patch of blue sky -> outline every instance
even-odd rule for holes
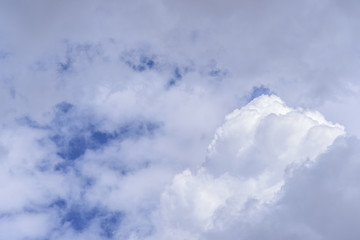
[[[99,123],[92,120],[91,115],[83,115],[73,104],[66,102],[61,102],[55,106],[54,118],[48,125],[42,125],[26,116],[18,120],[19,124],[27,126],[31,128],[41,129],[49,132],[48,138],[39,140],[39,144],[41,144],[45,147],[51,143],[55,144],[56,149],[56,153],[59,157],[56,162],[42,161],[39,163],[38,168],[41,171],[48,171],[52,169],[56,171],[65,173],[71,170],[75,170],[76,165],[75,161],[83,156],[88,150],[96,151],[104,148],[113,142],[120,142],[128,139],[137,140],[144,137],[153,137],[157,130],[162,127],[161,123],[140,119],[135,120],[121,125],[112,131],[106,131],[102,130]],[[123,175],[133,170],[121,165],[113,166]],[[138,166],[140,168],[148,167],[145,162],[144,165]]]
[[[189,67],[183,67],[175,66],[172,71],[171,77],[167,84],[167,88],[170,88],[177,85],[183,78],[188,72],[192,71],[193,70]]]
[[[248,98],[248,102],[249,102],[258,97],[262,95],[270,95],[274,93],[268,88],[262,85],[261,85],[258,87],[256,86],[252,88],[252,90]]]
[[[67,205],[67,201],[66,200],[62,198],[58,198],[49,205],[49,208],[54,208],[63,210],[66,209]]]
[[[221,72],[222,73],[220,69],[214,69],[209,71],[209,75],[213,77],[217,77],[220,76]]]
[[[67,102],[62,102],[56,105],[56,109],[62,112],[62,113],[66,113],[70,111],[73,107],[73,105]]]
[[[227,71],[216,68],[215,69],[211,69],[208,73],[209,76],[213,78],[215,78],[219,80],[220,80],[227,76],[228,72],[227,74]]]
[[[90,148],[96,149],[97,148],[102,145],[104,145],[108,143],[111,140],[116,138],[116,135],[114,134],[109,133],[96,130],[91,133],[90,140]]]
[[[154,56],[148,56],[144,55],[136,56],[126,56],[126,55],[122,57],[122,58],[126,65],[127,65],[132,69],[137,72],[143,72],[147,70],[152,70],[156,68],[157,64],[157,63]]]
[[[154,58],[150,58],[146,56],[141,56],[140,61],[140,63],[144,65],[149,69],[150,69],[154,68],[155,64]]]
[[[62,219],[62,223],[65,224],[70,224],[70,225],[75,231],[80,232],[81,232],[86,229],[94,218],[99,214],[99,210],[96,208],[92,208],[88,209],[80,206],[72,206],[66,213],[63,217]]]
[[[177,85],[184,77],[187,73],[194,70],[192,64],[184,65],[180,65],[169,62],[162,62],[159,60],[159,56],[155,55],[156,54],[151,54],[144,50],[140,49],[138,50],[134,50],[123,52],[120,57],[120,60],[133,70],[140,73],[151,70],[159,72],[164,74],[164,77],[168,79],[165,86],[167,90]],[[218,74],[214,72],[211,74],[215,75]]]
[[[177,67],[175,67],[174,71],[174,75],[175,79],[182,79],[182,74],[180,73],[180,69]]]
[[[68,71],[72,68],[73,62],[73,61],[70,57],[66,57],[65,61],[61,62],[58,63],[58,71],[59,73],[63,73]]]
[[[107,213],[104,217],[103,216],[100,222],[101,231],[101,235],[105,237],[110,239],[114,237],[117,231],[118,231],[125,214],[122,212],[116,211],[118,212],[111,212]]]
[[[83,116],[79,113],[77,113],[72,104],[65,102],[56,105],[56,111],[55,118],[52,123],[52,130],[53,134],[50,137],[57,147],[59,156],[63,159],[68,160],[74,160],[82,156],[88,149],[95,150],[102,148],[112,141],[121,141],[128,138],[135,139],[146,136],[150,138],[161,125],[158,123],[150,121],[139,120],[135,120],[122,125],[112,131],[113,132],[104,131],[98,128],[98,123],[92,122],[87,117]]]
[[[111,211],[94,206],[92,207],[85,207],[86,203],[79,202],[72,206],[67,208],[66,202],[64,203],[60,202],[60,206],[56,206],[62,209],[63,211],[66,207],[67,209],[62,212],[61,221],[62,226],[69,225],[75,232],[82,232],[86,230],[91,224],[98,224],[100,230],[99,237],[111,239],[115,236],[117,231],[119,231],[122,222],[125,216],[125,213],[120,211]]]
[[[87,148],[87,145],[86,140],[84,136],[77,136],[73,137],[68,140],[64,139],[61,135],[57,135],[51,138],[51,140],[53,140],[58,147],[59,148],[60,148],[57,154],[62,158],[68,160],[74,160],[78,158],[84,154]]]
[[[74,160],[80,157],[85,153],[87,149],[96,150],[104,146],[113,140],[121,141],[127,138],[134,138],[134,139],[145,136],[149,136],[153,134],[156,129],[159,128],[159,125],[151,122],[141,122],[139,123],[133,122],[120,127],[118,131],[115,131],[111,133],[98,130],[93,130],[91,126],[91,128],[83,129],[78,132],[73,133],[70,137],[65,135],[57,134],[51,137],[51,140],[55,143],[58,148],[58,155],[62,158],[66,160]]]
[[[221,68],[217,65],[216,61],[212,60],[206,67],[205,65],[205,69],[202,70],[201,73],[206,76],[210,76],[210,77],[215,79],[220,80],[226,76],[227,76],[228,73],[227,70]]]

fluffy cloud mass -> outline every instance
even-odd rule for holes
[[[358,55],[359,29],[358,3],[354,1],[325,0],[321,2],[276,0],[271,2],[246,0],[238,1],[114,1],[16,1],[0,0],[0,239],[53,239],[57,240],[74,239],[174,240],[251,239],[359,239],[360,233],[356,224],[360,219],[359,150],[360,142],[359,114],[355,111],[360,107]]]
[[[336,138],[344,134],[343,127],[337,124],[328,123],[318,112],[312,112],[287,107],[279,97],[273,96],[262,95],[240,109],[236,109],[225,118],[225,123],[216,132],[213,140],[209,147],[208,157],[199,170],[193,174],[188,170],[174,177],[173,183],[162,196],[161,210],[163,221],[162,226],[167,226],[164,231],[184,231],[191,236],[188,231],[195,235],[190,239],[200,239],[197,234],[226,229],[234,221],[241,219],[251,220],[255,216],[261,215],[264,209],[274,204],[280,199],[280,191],[289,177],[300,168],[311,168],[317,162],[317,157],[326,151]],[[184,235],[181,239],[189,238]]]

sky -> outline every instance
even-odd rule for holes
[[[360,220],[360,113],[360,50],[360,2],[352,0],[272,0],[208,1],[168,0],[87,0],[65,1],[45,0],[0,0],[0,239],[19,240],[83,240],[108,239],[131,240],[259,240],[304,239],[315,240],[360,239],[360,230],[357,224]]]

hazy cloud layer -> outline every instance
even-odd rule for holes
[[[359,169],[359,80],[359,4],[355,1],[261,1],[114,1],[44,1],[0,0],[0,239],[11,239],[277,239],[358,239],[360,235],[355,224],[358,220],[359,187],[357,176]]]

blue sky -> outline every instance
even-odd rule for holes
[[[326,0],[321,2],[276,0],[271,2],[243,0],[209,1],[115,1],[52,1],[0,1],[0,239],[57,240],[73,239],[174,240],[251,239],[359,239],[360,233],[356,224],[360,215],[359,154],[360,144],[359,109],[360,105],[359,58],[359,3],[354,1]]]

